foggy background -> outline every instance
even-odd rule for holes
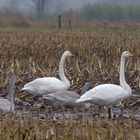
[[[139,21],[140,19],[140,0],[73,0],[67,1],[69,0],[0,0],[0,15],[19,15],[27,18],[28,19],[39,19],[44,18],[48,16],[60,15],[69,16],[82,17],[88,20],[98,20],[102,19],[109,20],[134,20]]]
[[[15,11],[21,13],[26,16],[27,16],[31,14],[35,14],[37,6],[38,0],[0,0],[0,10],[6,12],[6,10],[9,11]],[[81,8],[84,4],[89,3],[93,4],[97,1],[95,0],[75,0],[77,1],[73,0],[68,1],[66,0],[44,0],[44,11],[47,15],[47,13],[50,14],[57,12],[58,12],[70,9],[77,9]]]

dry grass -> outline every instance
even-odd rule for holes
[[[6,15],[4,16],[0,15],[0,27],[19,27],[17,28],[22,27],[31,27],[31,23],[26,19],[23,17],[19,15],[15,16],[10,16],[10,17]]]
[[[58,67],[61,56],[65,50],[71,50],[75,57],[68,60],[66,64],[66,74],[71,82],[71,90],[79,90],[86,81],[91,80],[94,85],[101,83],[119,83],[119,66],[120,56],[123,50],[129,50],[133,53],[135,57],[129,60],[126,66],[127,68],[126,74],[127,80],[131,87],[136,90],[140,88],[140,63],[139,59],[140,53],[140,37],[136,35],[132,35],[124,33],[64,33],[66,32],[57,33],[26,32],[22,31],[0,31],[0,64],[1,94],[6,94],[8,82],[11,73],[15,73],[17,77],[16,91],[15,98],[22,98],[23,94],[20,94],[19,91],[23,86],[26,83],[38,77],[49,76],[54,76],[58,77]],[[120,119],[109,121],[99,120],[93,121],[93,117],[81,117],[77,114],[74,119],[70,117],[68,120],[64,117],[58,120],[55,117],[47,115],[40,116],[38,112],[36,117],[32,117],[32,111],[26,116],[23,114],[16,116],[5,116],[0,118],[0,135],[2,140],[11,139],[18,140],[22,139],[47,140],[101,140],[106,139],[111,140],[136,140],[140,139],[139,130],[139,121],[133,121],[132,119],[128,119],[127,124],[121,124]]]
[[[32,112],[31,112],[27,114],[25,119],[24,114],[26,112],[21,112],[17,118],[13,115],[7,115],[3,117],[0,118],[0,132],[1,140],[7,140],[11,139],[16,140],[28,140],[26,139],[33,140],[102,140],[106,139],[111,140],[139,140],[140,138],[139,132],[140,130],[140,122],[129,119],[127,120],[127,124],[122,124],[121,120],[120,119],[114,120],[108,120],[108,121],[96,119],[96,121],[92,116],[92,114],[89,118],[84,115],[80,115],[76,112],[74,117],[71,117],[67,120],[65,116],[62,116],[62,117],[58,119],[58,117],[50,116],[46,111],[46,114],[41,114],[38,112],[36,112],[36,117],[33,117],[33,116]]]
[[[135,57],[129,60],[127,64],[127,68],[126,75],[128,81],[133,89],[139,89],[139,83],[140,63],[139,58],[140,54],[140,50],[139,43],[140,45],[140,40],[139,36],[135,35],[120,34],[114,33],[81,33],[77,34],[57,33],[23,32],[9,31],[6,32],[2,31],[0,33],[0,56],[1,72],[0,76],[2,88],[6,87],[11,72],[16,74],[18,78],[17,84],[20,88],[26,83],[38,77],[47,76],[58,76],[58,69],[59,63],[61,56],[65,50],[71,50],[76,57],[71,59],[67,62],[66,75],[70,80],[72,84],[71,88],[77,89],[82,86],[85,81],[90,80],[95,84],[110,82],[113,83],[119,83],[118,77],[119,75],[119,68],[120,56],[123,50],[129,50],[133,53]]]

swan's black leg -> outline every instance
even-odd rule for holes
[[[98,118],[101,119],[101,106],[99,106],[98,109]]]
[[[109,106],[108,111],[108,118],[111,119],[112,119],[112,110]]]
[[[125,104],[121,103],[121,108],[120,106],[121,114],[121,119],[123,124],[124,124],[124,120],[123,111],[124,105]]]

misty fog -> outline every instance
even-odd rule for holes
[[[66,10],[72,9],[75,10],[85,7],[84,11],[86,16],[90,18],[92,17],[95,19],[96,17],[95,12],[100,13],[99,18],[102,17],[108,17],[108,13],[107,12],[105,16],[104,13],[105,12],[110,10],[110,8],[111,8],[110,15],[111,15],[113,11],[115,16],[115,13],[117,11],[120,15],[121,17],[121,14],[120,12],[124,13],[131,10],[132,11],[133,9],[133,13],[131,13],[132,16],[137,18],[138,20],[139,16],[139,15],[136,14],[139,13],[139,9],[140,9],[137,5],[139,5],[140,3],[140,1],[138,0],[98,0],[69,0],[71,1],[66,0],[42,0],[43,1],[44,1],[43,6],[43,10],[38,11],[38,4],[41,0],[5,0],[0,0],[0,13],[6,12],[11,14],[13,12],[15,13],[24,15],[26,17],[38,17],[41,15],[52,14],[56,13],[58,14]],[[100,4],[102,3],[109,4],[118,3],[121,5],[117,7],[114,7],[112,9],[112,7],[101,5],[103,6],[98,5],[94,7],[92,6],[96,4]],[[127,10],[125,12],[123,7],[119,7],[123,5],[129,4],[129,8],[125,9]],[[130,5],[136,5],[136,7],[130,7]],[[121,8],[122,11],[120,11],[119,12],[118,8]],[[100,11],[99,7],[100,9],[101,7],[102,11]],[[114,8],[116,8],[115,10],[117,10],[114,12],[114,9]],[[89,14],[89,9],[91,10]],[[91,4],[91,8],[90,6]],[[112,18],[111,16],[110,18]],[[86,6],[87,5],[89,6]],[[128,14],[129,16],[129,13]],[[86,15],[87,14],[89,15]]]
[[[84,4],[88,3],[92,3],[92,4],[96,2],[96,0],[75,0],[77,1],[73,0],[69,1],[63,0],[45,0],[46,6],[44,7],[48,8],[44,10],[47,11],[51,13],[52,12],[56,12],[56,10],[61,10],[61,11],[70,9],[71,7],[72,9],[81,8]],[[0,8],[1,10],[5,9],[9,9],[13,10],[13,8],[18,12],[20,12],[26,14],[30,13],[30,12],[35,10],[35,5],[36,7],[35,2],[36,4],[37,0],[0,0]]]

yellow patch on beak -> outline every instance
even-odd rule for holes
[[[133,55],[133,54],[129,52],[129,57],[132,57]]]

